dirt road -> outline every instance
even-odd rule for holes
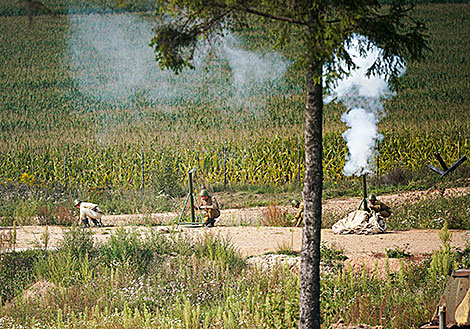
[[[389,231],[385,234],[367,235],[336,235],[329,229],[324,229],[322,233],[322,241],[328,245],[343,251],[346,256],[353,257],[363,256],[376,257],[385,257],[386,248],[394,249],[399,248],[415,255],[424,255],[431,254],[442,245],[439,239],[437,230],[421,230]],[[300,251],[302,232],[301,228],[267,227],[235,226],[217,226],[213,228],[194,228],[180,227],[179,230],[192,236],[208,234],[214,234],[228,239],[244,256],[259,255],[284,248]],[[17,249],[44,247],[43,235],[46,230],[45,226],[26,226],[17,228]],[[462,248],[470,241],[470,231],[452,230],[451,246]],[[67,228],[50,226],[47,229],[49,235],[48,242],[48,247],[55,247]],[[119,226],[98,228],[90,228],[96,241],[105,241]],[[138,226],[125,226],[126,229],[138,230],[144,234],[149,228]],[[154,229],[163,229],[168,227],[158,227]]]
[[[414,257],[419,259],[426,255],[431,254],[441,246],[437,230],[422,230],[390,231],[384,234],[370,235],[335,235],[330,229],[322,230],[322,241],[332,247],[343,251],[352,267],[358,269],[365,265],[368,270],[373,270],[376,265],[381,269],[385,269],[387,248],[394,249],[398,248],[409,253]],[[301,248],[302,228],[268,227],[238,226],[217,226],[213,228],[178,228],[185,234],[200,236],[206,234],[213,234],[230,240],[243,256],[257,256],[287,248],[299,252]],[[44,243],[42,237],[45,231],[45,226],[29,226],[17,228],[17,249],[43,247]],[[464,248],[470,238],[470,231],[460,231],[452,230],[452,240],[451,245],[455,247]],[[104,241],[120,227],[116,226],[99,228],[90,228],[96,241]],[[47,228],[49,236],[48,247],[55,247],[61,238],[63,233],[67,228],[51,226]],[[390,271],[397,271],[400,267],[400,259],[388,259]],[[141,226],[125,226],[126,229],[138,230],[144,234],[149,228]],[[167,229],[168,225],[163,227],[154,227],[154,229]]]
[[[178,230],[191,235],[214,234],[230,239],[232,244],[245,256],[261,255],[267,252],[277,251],[281,248],[287,248],[297,251],[301,250],[302,228],[274,227],[259,226],[265,207],[245,209],[223,209],[215,228],[188,228],[180,225]],[[342,250],[344,254],[354,261],[361,262],[365,259],[385,259],[386,248],[393,249],[399,248],[415,256],[422,256],[431,254],[441,246],[437,230],[421,230],[389,231],[385,234],[371,235],[334,235],[330,229],[324,229],[322,233],[322,240],[331,247]],[[105,241],[117,229],[122,226],[128,229],[137,230],[144,232],[150,228],[140,225],[149,222],[166,223],[178,217],[174,212],[148,215],[109,215],[103,217],[104,228],[90,228],[96,241]],[[434,190],[415,192],[408,192],[383,197],[384,201],[391,204],[436,197],[446,194],[458,195],[469,192],[469,187],[460,189]],[[44,234],[46,230],[45,226],[26,226],[17,228],[17,249],[40,247],[44,246]],[[328,200],[323,205],[324,212],[335,214],[339,219],[350,211],[355,210],[360,201],[358,198]],[[470,240],[470,231],[461,231],[453,230],[451,246],[463,248]],[[47,228],[48,236],[48,247],[55,247],[67,228],[50,226]],[[0,228],[0,232],[5,232],[9,228]],[[168,230],[169,226],[164,226],[159,228]]]

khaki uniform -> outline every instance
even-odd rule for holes
[[[204,223],[207,225],[212,224],[212,226],[215,222],[215,219],[219,217],[220,216],[220,212],[218,203],[215,197],[209,196],[206,200],[202,199],[201,198],[201,202],[200,209],[206,212],[205,213],[203,220],[204,218]]]
[[[301,224],[303,220],[304,204],[303,202],[300,202],[298,209],[299,207],[299,209],[297,213],[294,218],[293,217],[292,223],[296,223],[295,226],[297,227]]]
[[[382,202],[377,200],[376,200],[373,205],[370,201],[369,206],[369,208],[376,213],[379,218],[381,218],[380,217],[384,219],[390,217],[391,215],[391,208]]]
[[[85,226],[89,226],[88,219],[92,220],[95,226],[101,226],[103,225],[101,221],[101,219],[103,215],[103,211],[95,204],[87,202],[81,202],[80,205],[80,219],[81,223]]]

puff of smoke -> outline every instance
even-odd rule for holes
[[[353,108],[342,115],[341,119],[350,128],[342,134],[343,138],[346,140],[349,153],[346,159],[347,160],[344,169],[343,168],[345,175],[350,176],[353,174],[360,175],[372,173],[373,163],[374,159],[372,150],[373,150],[377,140],[381,140],[383,137],[378,132],[377,124],[378,120],[377,116],[373,112],[369,112],[362,108]]]
[[[221,98],[235,100],[258,93],[261,89],[281,83],[282,78],[290,63],[280,55],[272,52],[264,55],[242,49],[240,41],[229,32],[220,42],[215,43],[217,49],[211,51],[219,56],[215,65],[205,66],[209,61],[209,51],[204,43],[199,44],[195,56],[195,70],[187,69],[175,76],[171,71],[159,69],[154,59],[153,51],[148,45],[152,37],[152,26],[150,22],[129,14],[119,15],[69,15],[70,34],[69,53],[73,70],[81,92],[97,101],[126,103],[137,94],[154,103],[175,103],[182,100]],[[231,81],[222,78],[224,61],[229,65],[232,76]]]
[[[146,23],[128,15],[69,15],[69,24],[71,29],[69,41],[69,53],[71,62],[80,91],[88,96],[103,101],[109,102],[128,98],[144,85],[149,77],[147,72],[152,71],[148,64],[152,59],[152,51],[145,51],[143,40],[149,40],[151,30]]]
[[[366,37],[356,35],[346,49],[351,56],[356,67],[343,79],[336,81],[330,93],[325,99],[326,104],[333,100],[342,102],[348,110],[342,115],[341,119],[349,128],[342,136],[346,140],[349,153],[347,157],[344,172],[346,176],[369,174],[373,172],[374,160],[374,149],[377,141],[383,140],[383,136],[378,131],[377,124],[385,114],[382,101],[396,95],[390,88],[386,77],[382,75],[368,75],[367,71],[382,54],[382,50],[377,47],[371,47],[362,55],[359,50],[360,43],[367,43]],[[394,62],[402,67],[401,74],[405,74],[406,66],[397,57]],[[344,62],[337,63],[348,73],[347,67]]]
[[[266,81],[279,81],[282,77],[290,64],[280,53],[273,52],[262,54],[242,49],[239,39],[232,34],[225,34],[225,36],[221,41],[222,46],[221,51],[221,57],[227,60],[232,70],[234,87],[238,95],[253,95],[258,90],[252,90],[251,86],[258,87],[263,86]]]

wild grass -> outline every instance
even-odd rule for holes
[[[299,276],[281,265],[269,271],[263,271],[256,267],[248,267],[229,242],[212,235],[192,242],[183,236],[152,233],[148,236],[141,236],[123,229],[102,246],[94,246],[86,230],[72,229],[65,236],[62,247],[55,251],[40,250],[2,254],[0,261],[1,292],[0,328],[18,327],[31,328],[106,328],[248,328],[297,328],[299,301],[298,290]],[[349,323],[367,323],[386,327],[411,328],[430,319],[445,284],[445,278],[452,269],[469,265],[469,251],[459,251],[445,248],[420,264],[403,260],[401,270],[397,273],[373,271],[355,272],[347,266],[335,266],[321,276],[322,327],[326,328],[340,318]],[[343,262],[344,258],[339,250],[322,247],[322,261]]]
[[[261,224],[265,226],[276,226],[287,227],[296,225],[292,221],[293,217],[285,208],[275,204],[272,204],[262,210],[262,215]]]
[[[394,210],[393,215],[387,223],[388,228],[406,229],[411,228],[433,229],[440,228],[445,223],[449,224],[449,228],[456,229],[470,229],[470,222],[468,216],[470,197],[468,194],[464,195],[451,197],[448,196],[440,197],[430,200],[423,200],[415,203],[403,205]]]

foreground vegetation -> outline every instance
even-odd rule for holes
[[[56,251],[39,250],[2,254],[0,258],[1,297],[0,328],[241,328],[296,328],[298,319],[298,290],[299,278],[297,270],[281,266],[269,270],[248,266],[228,241],[209,235],[197,240],[191,240],[185,236],[165,235],[153,232],[141,237],[137,233],[120,229],[103,245],[95,246],[89,231],[73,228],[66,232],[60,248]],[[445,278],[454,268],[470,265],[470,248],[463,251],[451,250],[446,243],[448,238],[443,235],[444,247],[430,258],[418,263],[403,258],[401,270],[396,273],[377,268],[372,272],[355,272],[347,265],[343,265],[343,257],[338,251],[322,246],[322,262],[328,270],[321,276],[323,328],[341,319],[348,323],[380,324],[387,328],[414,328],[430,319],[445,284]]]

